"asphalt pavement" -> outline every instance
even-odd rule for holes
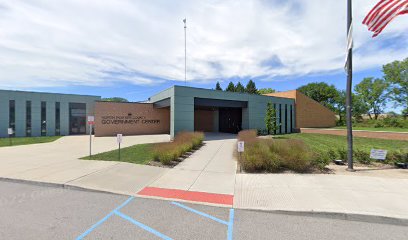
[[[329,216],[315,216],[299,214],[287,214],[236,209],[143,198],[63,188],[50,185],[37,185],[5,181],[0,181],[0,233],[1,239],[127,239],[275,239],[385,239],[408,239],[408,226],[401,224],[393,224],[385,222],[351,221]]]

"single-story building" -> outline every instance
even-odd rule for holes
[[[44,136],[82,134],[89,133],[86,116],[95,116],[95,123],[94,130],[95,136],[113,136],[119,133],[126,135],[151,134],[169,134],[173,136],[181,131],[198,131],[236,133],[243,129],[265,129],[265,119],[267,103],[271,102],[276,110],[279,127],[276,133],[281,134],[292,133],[313,115],[324,114],[313,121],[314,127],[327,127],[333,116],[323,109],[321,104],[313,102],[305,107],[301,102],[314,101],[305,96],[291,95],[261,95],[221,91],[181,86],[174,86],[152,96],[146,102],[129,103],[107,102],[101,101],[101,96],[93,96],[0,90],[0,137],[7,137],[7,128],[12,128],[17,136]],[[306,114],[309,110],[313,114]],[[316,107],[320,111],[314,111]]]

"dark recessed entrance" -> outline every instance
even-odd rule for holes
[[[69,103],[69,133],[70,135],[81,134],[85,134],[86,132],[86,104],[84,103]]]
[[[241,129],[242,131],[242,108],[219,108],[219,130],[220,132],[231,133],[238,133]]]

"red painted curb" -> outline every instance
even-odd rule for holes
[[[222,194],[218,194],[202,192],[187,191],[183,190],[170,189],[150,187],[146,187],[139,192],[138,191],[138,195],[151,196],[167,198],[184,200],[198,202],[204,202],[209,203],[229,205],[233,205],[233,195]]]

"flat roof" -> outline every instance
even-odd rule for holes
[[[94,95],[80,94],[71,94],[61,93],[43,92],[32,91],[14,90],[10,90],[0,89],[0,92],[7,92],[24,93],[40,94],[44,94],[61,95],[78,96],[94,97],[98,97],[101,98],[101,96]]]

